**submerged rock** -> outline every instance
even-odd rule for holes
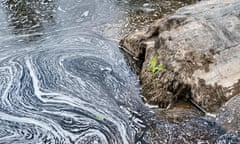
[[[225,134],[218,138],[216,143],[219,144],[239,144],[240,142],[240,129],[239,129],[235,131],[231,131]]]
[[[209,112],[214,112],[226,101],[240,93],[240,4],[240,0],[221,1],[217,0],[203,1],[197,4],[185,7],[180,9],[174,14],[157,21],[151,26],[146,29],[131,33],[121,40],[120,44],[125,50],[134,60],[129,62],[139,75],[142,86],[142,93],[145,98],[146,103],[159,105],[159,107],[165,108],[173,105],[178,100],[182,98],[191,99]],[[151,70],[161,65],[165,68],[161,70]],[[157,64],[151,66],[154,57],[157,57]]]
[[[201,118],[199,119],[194,119],[182,122],[178,124],[173,124],[167,123],[163,121],[157,121],[154,125],[152,124],[151,123],[152,127],[145,132],[142,137],[141,141],[138,142],[140,143],[153,144],[182,144],[205,143],[209,143],[213,144],[214,143],[223,136],[226,135],[224,130],[211,120],[208,120],[208,118]]]

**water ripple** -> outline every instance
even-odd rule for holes
[[[134,85],[135,78],[129,70],[118,50],[117,43],[103,37],[98,27],[103,27],[106,23],[116,19],[116,15],[110,14],[115,10],[113,2],[105,0],[104,2],[83,0],[59,1],[14,1],[4,0],[0,11],[0,15],[7,19],[0,18],[0,25],[4,27],[7,31],[0,30],[1,43],[0,48],[0,143],[19,144],[27,143],[50,144],[54,143],[59,144],[64,144],[77,143],[81,144],[92,143],[121,144],[134,143],[134,136],[137,132],[134,130],[143,126],[137,121],[132,121],[133,112],[139,110],[143,105],[135,90]]]

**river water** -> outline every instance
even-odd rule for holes
[[[106,144],[115,144],[152,143],[148,132],[155,119],[151,110],[144,105],[139,95],[139,86],[136,76],[131,72],[118,48],[118,41],[127,30],[137,28],[137,26],[141,27],[141,19],[148,15],[142,15],[142,12],[150,13],[154,11],[147,1],[143,1],[105,0],[3,0],[1,3],[0,14],[0,144],[68,144],[72,143],[85,144],[95,144],[99,143]],[[139,8],[137,4],[143,6],[137,13],[142,16],[136,18],[137,24],[130,28],[132,17],[136,11],[132,12],[132,10]],[[170,126],[164,125],[165,131],[169,130]],[[164,14],[155,14],[156,19]],[[180,7],[185,4],[177,1]]]

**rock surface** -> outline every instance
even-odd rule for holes
[[[240,95],[238,95],[229,100],[225,105],[221,107],[217,115],[216,120],[218,124],[222,126],[225,130],[230,131],[236,131],[238,128],[240,131],[240,104]]]
[[[142,94],[146,99],[146,103],[159,105],[159,107],[165,108],[173,105],[178,100],[182,98],[192,99],[207,111],[212,112],[216,111],[226,101],[240,93],[240,5],[240,0],[221,1],[217,0],[203,1],[196,4],[179,9],[176,13],[157,21],[151,26],[146,29],[131,33],[121,40],[120,44],[129,55],[127,56],[135,59],[128,62],[136,71],[139,76],[142,86]],[[154,72],[149,67],[154,57],[158,57],[157,65],[163,65],[165,69]]]
[[[240,143],[240,104],[239,106],[240,100],[240,95],[239,95],[232,98],[226,103],[221,107],[217,114],[216,121],[216,123],[222,127],[227,133],[218,138],[217,143],[220,144],[228,144],[226,143],[235,144]]]

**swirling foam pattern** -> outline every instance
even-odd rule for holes
[[[138,92],[134,86],[135,79],[127,67],[121,55],[118,50],[117,43],[106,38],[103,31],[105,24],[110,24],[117,20],[119,12],[113,1],[105,0],[60,0],[56,1],[48,0],[3,0],[1,4],[0,15],[0,117],[0,143],[9,144],[68,144],[72,143],[81,144],[94,144],[98,143],[107,144],[123,144],[134,143],[140,129],[144,126],[138,116],[144,113],[144,108],[142,103],[138,96]],[[141,114],[137,113],[141,110]]]

